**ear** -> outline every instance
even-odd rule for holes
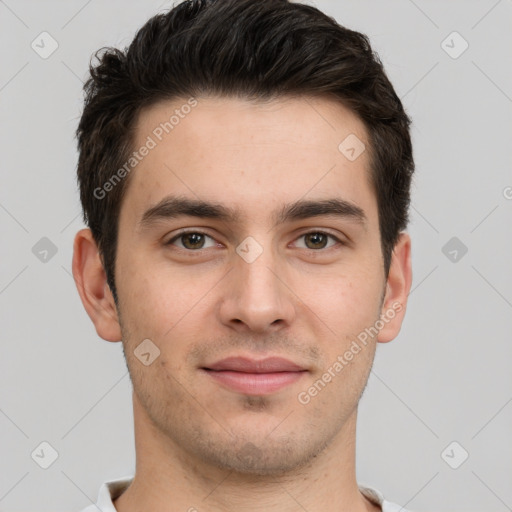
[[[401,233],[399,238],[393,250],[386,286],[386,291],[381,311],[381,319],[384,324],[377,337],[378,342],[385,343],[394,339],[400,331],[403,319],[405,315],[407,301],[411,286],[412,280],[411,257],[411,243],[410,236],[406,233]]]
[[[74,240],[72,270],[75,282],[81,299],[85,309],[95,326],[97,334],[102,338],[112,342],[121,341],[122,337],[115,301],[107,282],[106,276],[97,246],[90,229],[82,229],[76,235]]]

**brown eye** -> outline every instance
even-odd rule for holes
[[[215,246],[215,242],[213,238],[201,232],[190,231],[188,232],[183,232],[173,238],[167,242],[167,245],[175,245],[180,248],[189,250],[193,251]]]
[[[181,237],[182,242],[184,247],[188,249],[199,249],[203,247],[204,243],[204,235],[197,233],[187,233]]]
[[[318,250],[327,249],[338,244],[344,244],[336,237],[328,233],[319,231],[311,231],[313,232],[306,233],[300,236],[297,240],[302,241],[298,245],[299,248],[314,250]]]
[[[309,233],[305,235],[306,246],[310,249],[322,249],[327,245],[328,237],[326,234],[320,233]]]

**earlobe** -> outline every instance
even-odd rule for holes
[[[74,279],[81,299],[85,309],[95,326],[98,335],[105,340],[114,342],[122,340],[121,331],[115,303],[106,279],[106,275],[95,240],[90,229],[82,229],[76,234],[74,242],[72,270]]]
[[[411,243],[410,236],[405,232],[401,233],[393,251],[386,286],[386,292],[381,311],[381,318],[383,326],[377,337],[378,342],[385,343],[394,339],[399,333],[405,314],[408,296],[410,292],[412,280],[411,255]]]

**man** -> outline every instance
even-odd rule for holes
[[[104,484],[94,510],[126,512],[223,511],[321,511],[354,512],[399,510],[374,489],[357,485],[355,473],[355,442],[357,407],[371,370],[377,342],[390,342],[399,333],[411,284],[410,239],[405,231],[413,164],[409,120],[366,37],[342,27],[315,8],[285,0],[189,0],[148,21],[125,52],[110,48],[100,55],[87,83],[85,107],[78,129],[79,152],[78,177],[85,220],[89,228],[76,233],[72,272],[85,308],[103,340],[122,343],[133,386],[136,456],[136,476]]]

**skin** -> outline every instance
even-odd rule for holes
[[[411,283],[410,238],[403,232],[394,250],[389,274],[385,275],[381,250],[376,197],[369,179],[368,150],[351,162],[337,148],[349,134],[354,134],[369,147],[367,133],[361,121],[347,108],[327,98],[283,98],[262,104],[235,98],[197,98],[198,104],[134,169],[120,212],[116,276],[119,310],[114,303],[95,243],[88,228],[76,233],[72,271],[83,303],[101,338],[113,342],[122,341],[132,381],[136,452],[136,475],[133,483],[114,504],[120,512],[151,510],[158,512],[184,511],[194,507],[199,511],[321,511],[358,512],[378,509],[358,491],[355,472],[355,443],[357,406],[371,370],[377,342],[385,343],[395,338],[401,327]],[[231,355],[243,355],[258,359],[277,354],[306,368],[299,380],[267,396],[251,396],[222,387],[200,368]],[[138,224],[144,212],[169,194],[215,202],[241,211],[236,220],[226,221],[188,216],[162,220],[143,231]],[[301,199],[320,200],[335,197],[349,201],[364,211],[366,222],[332,216],[312,217],[273,225],[272,215],[284,205]],[[403,307],[308,404],[299,403],[298,394],[307,389],[347,350],[360,332],[371,326],[397,302]],[[185,99],[162,102],[142,112],[137,123],[135,147],[139,148],[154,129],[184,103]],[[248,264],[235,250],[250,235],[264,250],[254,262]],[[133,353],[144,339],[151,339],[161,354],[147,367]],[[190,239],[179,238],[168,244],[184,228],[205,233],[203,249],[191,249]],[[305,234],[321,231],[338,238],[343,244],[329,238],[326,246]]]

